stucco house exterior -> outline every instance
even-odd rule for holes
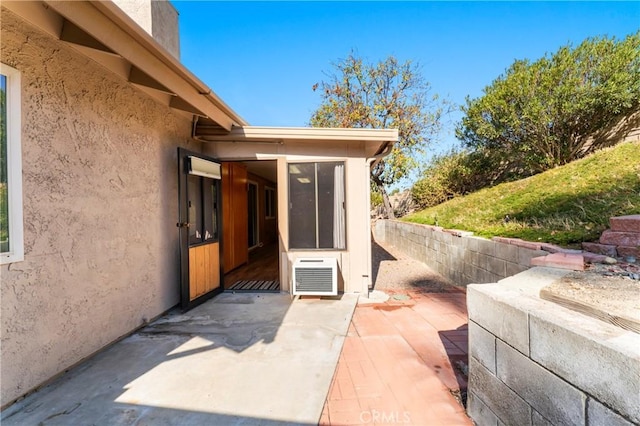
[[[275,272],[280,291],[290,292],[293,263],[302,256],[337,259],[340,291],[366,293],[371,282],[371,258],[369,208],[369,172],[371,165],[387,153],[398,136],[395,130],[254,127],[248,124],[209,88],[179,62],[177,14],[169,2],[111,1],[2,1],[0,15],[1,39],[2,111],[6,113],[0,185],[4,212],[0,238],[1,344],[1,407],[6,406],[89,356],[179,304],[186,309],[209,298],[233,284],[230,275],[252,264],[262,251],[274,247]]]

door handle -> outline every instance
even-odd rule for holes
[[[182,223],[177,223],[176,226],[180,228],[189,228],[191,224],[188,222],[184,222]]]

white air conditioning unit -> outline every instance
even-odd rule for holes
[[[293,295],[312,295],[316,296],[329,295],[337,295],[337,260],[334,258],[298,258],[293,265]]]

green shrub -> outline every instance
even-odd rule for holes
[[[472,151],[466,150],[458,150],[454,148],[450,152],[433,158],[423,173],[423,177],[416,182],[411,190],[414,201],[420,209],[437,205],[456,197],[474,192],[478,190],[530,176],[531,173],[502,157],[500,153],[483,150]]]
[[[448,183],[444,178],[444,174],[438,164],[444,161],[449,157],[443,156],[433,157],[430,163],[425,169],[422,177],[411,187],[411,193],[414,201],[419,208],[424,208],[436,205],[448,199]]]
[[[408,221],[470,231],[485,237],[500,236],[520,238],[530,241],[549,242],[562,245],[578,244],[584,241],[596,241],[609,224],[609,217],[625,215],[640,214],[640,142],[626,142],[597,152],[585,158],[525,179],[501,184],[472,193],[423,210],[402,219]]]
[[[470,154],[466,151],[456,151],[455,149],[446,154],[434,157],[423,173],[423,177],[415,183],[411,189],[412,196],[415,202],[420,208],[424,208],[437,205],[457,196],[462,195],[474,190],[474,187],[477,185],[474,167],[470,159]]]
[[[383,205],[383,198],[381,194],[376,187],[372,185],[371,188],[371,208],[375,208]]]

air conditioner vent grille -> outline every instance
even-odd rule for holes
[[[332,285],[332,270],[329,268],[301,268],[296,271],[296,288],[300,291],[315,291],[330,292]]]
[[[335,258],[327,258],[325,259],[298,259],[295,263],[293,269],[293,293],[301,295],[337,295],[337,262]]]

